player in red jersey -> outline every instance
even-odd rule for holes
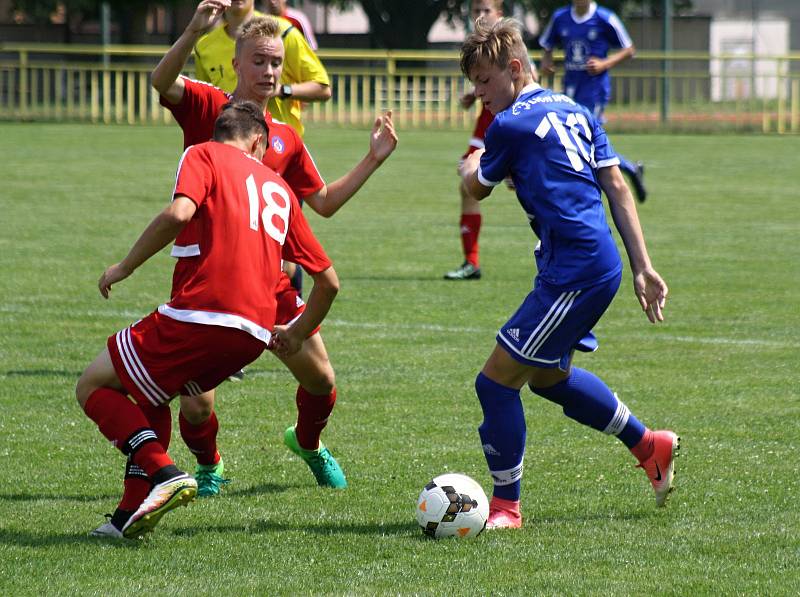
[[[460,230],[464,260],[461,266],[445,274],[443,279],[452,280],[476,280],[481,278],[479,255],[479,237],[482,221],[480,202],[469,194],[463,184],[459,181],[459,192],[461,199]],[[472,0],[470,13],[473,22],[480,18],[485,22],[490,24],[495,22],[503,16],[503,0]],[[479,115],[467,150],[460,160],[462,161],[475,151],[483,148],[485,134],[494,117],[491,112],[482,107]],[[474,91],[470,91],[461,98],[462,108],[469,109],[474,105],[476,98]]]
[[[249,102],[228,106],[218,118],[212,141],[188,148],[180,160],[172,203],[152,221],[122,261],[107,268],[97,284],[106,299],[113,285],[127,278],[142,264],[174,239],[186,223],[193,221],[200,231],[202,249],[192,273],[166,303],[142,320],[108,338],[107,345],[79,379],[76,390],[78,402],[106,438],[127,455],[131,464],[144,472],[153,486],[136,510],[119,526],[113,520],[94,531],[95,535],[134,538],[152,530],[165,513],[192,500],[197,492],[197,481],[177,468],[167,453],[169,438],[162,419],[169,416],[168,402],[179,393],[210,392],[230,374],[256,359],[268,346],[285,358],[300,350],[306,336],[322,322],[338,290],[338,278],[326,254],[313,235],[290,188],[278,175],[261,163],[269,132],[260,106]],[[280,277],[282,258],[296,260],[315,281],[305,311],[289,325],[276,325],[277,302],[274,289]]]
[[[366,156],[344,176],[328,185],[323,182],[301,140],[292,128],[273,122],[269,147],[263,160],[285,178],[298,197],[323,216],[330,217],[350,198],[393,151],[397,142],[390,113],[376,119],[370,138],[370,149]],[[298,423],[285,431],[284,442],[306,461],[321,486],[346,487],[345,477],[332,455],[319,440],[336,400],[335,376],[320,334],[311,334],[297,354],[283,360],[299,383],[296,399],[298,410]],[[191,81],[180,74],[196,40],[215,20],[225,3],[221,1],[206,0],[199,4],[192,21],[153,72],[152,83],[183,129],[185,145],[203,140],[220,105],[229,99],[223,92],[211,86]],[[278,93],[283,57],[283,47],[274,18],[254,18],[244,26],[237,40],[234,64],[239,82],[231,97],[254,101],[265,109],[269,98]],[[209,496],[218,493],[222,481],[222,464],[216,447],[217,421],[213,409],[213,394],[206,393],[200,396],[182,400],[181,430],[184,438],[198,457],[200,482],[207,487]],[[301,300],[290,286],[288,278],[282,278],[278,291],[278,321],[282,323],[292,320],[303,308]],[[179,259],[190,267],[195,243],[179,237],[176,247]]]

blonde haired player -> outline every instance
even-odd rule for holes
[[[284,53],[279,24],[270,17],[255,17],[243,26],[238,38],[234,65],[238,75],[237,86],[231,95],[207,83],[195,81],[180,74],[198,37],[214,24],[227,4],[225,0],[205,0],[199,3],[192,20],[152,73],[152,85],[160,94],[162,104],[170,110],[183,131],[183,149],[211,139],[215,121],[223,106],[233,99],[253,101],[262,110],[269,125],[268,145],[263,157],[264,164],[279,173],[295,194],[323,216],[330,217],[347,202],[395,149],[397,141],[390,114],[378,117],[370,134],[369,150],[364,158],[342,177],[328,185],[323,181],[298,133],[291,126],[273,121],[266,106],[280,80]],[[296,401],[298,414],[296,424],[286,429],[283,439],[287,446],[307,464],[320,486],[338,488],[347,487],[345,475],[332,453],[320,440],[336,402],[337,394],[334,371],[320,333],[314,329],[296,354],[279,357],[298,382]],[[181,395],[180,429],[182,438],[198,460],[196,476],[199,496],[216,496],[227,481],[217,442],[219,424],[214,409],[214,394],[213,390]],[[171,253],[177,260],[173,282],[173,295],[189,279],[204,248],[203,238],[190,222],[177,238]],[[126,491],[110,523],[119,530],[149,491],[149,478],[137,467],[129,467],[125,479]],[[285,275],[280,277],[276,291],[278,303],[277,322],[285,325],[302,312],[305,306]],[[166,427],[171,424],[168,418],[161,423]]]
[[[614,223],[628,254],[636,297],[651,323],[662,321],[668,288],[651,264],[633,198],[618,168],[619,161],[606,135],[592,113],[568,97],[539,87],[516,22],[504,18],[491,25],[480,21],[461,49],[461,70],[474,83],[477,97],[496,116],[485,137],[485,148],[470,155],[461,166],[462,179],[469,193],[479,200],[488,196],[495,186],[511,175],[519,202],[539,242],[535,252],[537,272],[533,288],[496,336],[496,345],[474,383],[484,418],[478,432],[494,485],[487,528],[519,528],[522,524],[520,499],[527,429],[519,391],[527,384],[533,392],[561,406],[564,414],[580,423],[619,438],[628,447],[646,473],[655,492],[656,504],[663,507],[671,488],[679,439],[673,431],[647,429],[599,377],[572,365],[574,350],[593,351],[598,345],[592,330],[615,296],[622,276],[622,262],[606,220],[601,191],[605,191]]]

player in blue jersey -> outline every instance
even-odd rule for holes
[[[542,70],[549,75],[554,72],[552,51],[555,46],[564,49],[564,81],[565,93],[577,102],[585,106],[602,122],[604,109],[611,97],[610,69],[633,56],[635,52],[635,47],[623,24],[615,13],[589,0],[572,0],[572,5],[556,10],[549,24],[538,41],[544,50],[542,61]],[[644,165],[619,156],[621,169],[629,176],[636,192],[637,199],[642,202],[646,199],[647,193],[643,180]],[[609,57],[609,49],[620,48]]]
[[[480,200],[509,175],[513,179],[518,199],[540,241],[535,251],[538,272],[531,292],[497,335],[497,344],[476,380],[476,391],[485,417],[478,431],[494,485],[487,528],[518,528],[522,523],[519,501],[527,429],[519,391],[526,383],[534,393],[560,405],[567,416],[594,429],[617,436],[632,452],[646,472],[655,491],[657,505],[663,505],[672,486],[674,457],[680,441],[673,431],[653,431],[644,426],[598,377],[572,365],[573,350],[592,351],[598,344],[591,330],[612,301],[621,281],[622,263],[606,219],[601,192],[607,195],[613,220],[627,250],[636,297],[651,323],[662,321],[668,287],[650,263],[633,198],[618,167],[619,161],[602,127],[588,110],[567,96],[539,87],[517,24],[505,18],[491,26],[480,21],[462,46],[461,69],[475,86],[477,98],[496,116],[485,137],[485,148],[466,158],[459,171],[470,194]]]

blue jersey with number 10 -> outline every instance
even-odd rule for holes
[[[478,174],[479,181],[485,186],[495,186],[510,175],[515,185],[518,199],[541,243],[536,255],[539,278],[546,283],[567,289],[582,288],[609,279],[621,270],[621,260],[607,223],[596,169],[619,164],[618,159],[603,129],[588,110],[565,95],[558,94],[534,84],[525,88],[509,108],[497,114],[485,137],[485,152],[481,159]]]

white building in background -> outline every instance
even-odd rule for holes
[[[744,99],[753,97],[773,99],[778,97],[780,79],[788,74],[789,63],[775,58],[788,55],[790,48],[790,25],[788,19],[776,17],[766,17],[755,20],[713,18],[710,28],[710,46],[709,50],[712,55],[731,55],[735,58],[711,60],[710,69],[712,77],[712,100],[717,101]],[[754,61],[751,56],[757,57]]]

